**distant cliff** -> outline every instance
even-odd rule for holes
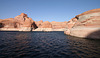
[[[21,13],[21,14],[15,17],[15,18],[1,19],[0,20],[0,31],[64,31],[66,28],[67,24],[66,20],[65,22],[53,22],[55,21],[51,22],[47,21],[43,22],[42,20],[40,21],[33,21],[31,17],[30,19],[27,15],[28,14]]]
[[[67,25],[67,21],[63,22],[57,22],[53,21],[51,22],[47,21],[43,22],[42,20],[40,21],[35,22],[38,28],[32,31],[65,31]]]

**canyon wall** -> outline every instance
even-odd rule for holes
[[[21,14],[15,17],[15,18],[1,19],[0,20],[0,31],[64,31],[65,30],[67,25],[66,26],[67,22],[66,21],[64,22],[53,22],[55,21],[51,22],[47,21],[43,22],[42,20],[38,21],[33,21],[32,18],[28,17],[27,14],[21,13]]]
[[[0,19],[0,31],[64,31],[65,34],[78,37],[87,38],[91,38],[100,39],[100,8],[98,9],[96,9],[90,10],[76,16],[67,22],[66,21],[64,22],[57,22],[53,21],[51,22],[47,21],[43,22],[42,20],[38,21],[33,21],[32,18],[28,17],[27,14],[22,13],[14,18],[2,19]]]
[[[73,22],[72,18],[68,23],[67,29],[64,33],[68,35],[74,36],[78,37],[87,38],[100,39],[100,8],[98,9],[96,9],[90,10],[78,15],[73,19],[75,19]]]

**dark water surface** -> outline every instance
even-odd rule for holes
[[[65,35],[64,32],[0,32],[0,58],[100,58],[100,40],[95,40],[83,39],[70,36]]]

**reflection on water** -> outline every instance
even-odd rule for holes
[[[92,57],[97,58],[95,57],[99,58],[100,56],[100,40],[95,40],[83,39],[70,36],[65,35],[63,32],[0,32],[0,58],[4,58],[2,57],[9,58],[83,58],[81,57],[86,58],[94,58]]]

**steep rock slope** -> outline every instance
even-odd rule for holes
[[[72,27],[69,28],[68,26],[68,28],[65,32],[65,34],[66,34],[79,37],[86,38],[100,39],[100,35],[99,37],[100,33],[100,8],[98,9],[96,9],[90,10],[78,15],[74,18],[77,18],[74,20],[76,21],[71,24],[73,25],[67,25]],[[70,22],[69,21],[69,23],[70,23]],[[98,32],[97,33],[97,31],[98,31]]]

